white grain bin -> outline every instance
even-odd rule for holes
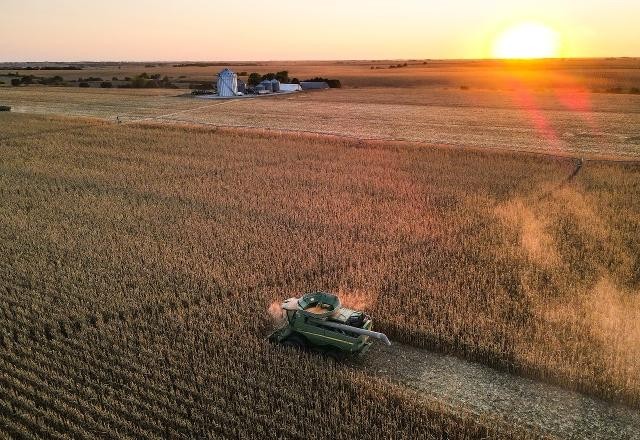
[[[272,81],[271,79],[272,88],[273,92],[279,92],[280,90],[280,83],[277,79],[273,79]]]
[[[237,95],[238,91],[238,78],[236,73],[227,68],[226,68],[218,74],[217,88],[218,92],[218,96],[223,97],[232,97]]]

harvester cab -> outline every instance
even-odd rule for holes
[[[349,355],[362,354],[367,351],[375,339],[379,340],[386,344],[392,345],[386,335],[372,330],[373,326],[372,320],[363,312],[342,307],[339,297],[330,293],[320,292],[313,292],[298,298],[290,298],[284,301],[281,306],[285,317],[283,325],[269,336],[270,341],[302,350],[308,349],[314,351],[323,353],[339,361]]]

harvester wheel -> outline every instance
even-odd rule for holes
[[[297,335],[292,335],[284,341],[283,340],[282,346],[287,347],[302,351],[306,349],[306,343],[304,339]]]

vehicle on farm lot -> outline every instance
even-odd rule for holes
[[[284,325],[272,333],[269,337],[270,341],[301,350],[309,350],[322,353],[336,360],[341,360],[350,355],[364,354],[372,344],[374,339],[380,340],[386,344],[392,345],[386,335],[372,330],[373,324],[372,319],[363,312],[342,307],[340,300],[337,296],[330,293],[321,292],[307,293],[300,298],[290,298],[284,301],[281,306],[284,311],[285,320]]]

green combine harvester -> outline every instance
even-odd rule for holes
[[[375,338],[387,344],[392,345],[386,335],[372,330],[372,321],[365,313],[342,307],[339,298],[335,295],[323,292],[315,292],[304,295],[300,298],[290,298],[283,302],[281,306],[285,313],[285,324],[269,336],[270,341],[301,350],[310,350],[323,353],[336,360],[341,360],[350,355],[362,354],[367,351]]]

